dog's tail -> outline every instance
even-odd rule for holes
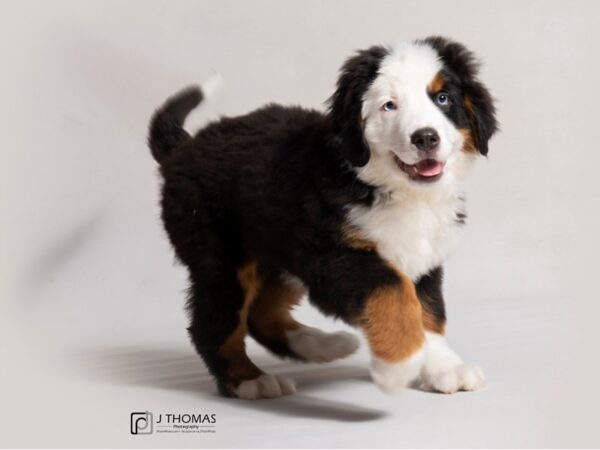
[[[178,146],[191,139],[191,137],[188,132],[184,130],[183,125],[188,114],[202,102],[206,95],[216,88],[216,86],[221,80],[221,76],[217,73],[212,77],[201,87],[196,85],[187,87],[166,100],[164,104],[154,113],[150,123],[148,142],[152,154],[155,160],[160,164],[164,161],[167,156]]]

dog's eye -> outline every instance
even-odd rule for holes
[[[448,93],[442,91],[437,94],[436,95],[434,99],[435,103],[442,108],[447,109],[451,104],[451,99]]]
[[[382,110],[385,111],[392,111],[397,109],[397,107],[396,103],[392,101],[389,101],[384,104],[383,103]]]

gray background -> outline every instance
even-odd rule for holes
[[[2,2],[0,6],[0,52],[1,58],[0,263],[0,446],[233,446],[244,447],[333,446],[598,446],[598,306],[597,270],[599,221],[598,72],[600,3],[592,1],[336,1]],[[190,130],[219,115],[241,114],[272,100],[320,108],[331,93],[339,65],[354,49],[443,33],[465,43],[484,59],[482,77],[497,97],[502,131],[493,139],[489,158],[480,162],[468,184],[469,224],[463,243],[446,267],[450,343],[467,360],[483,364],[489,383],[485,391],[447,396],[408,390],[396,397],[383,396],[368,380],[366,349],[346,360],[326,365],[303,365],[277,360],[249,342],[251,355],[265,369],[297,379],[298,395],[274,401],[246,402],[218,398],[204,368],[187,341],[183,308],[186,272],[176,264],[158,219],[158,176],[145,142],[146,126],[153,109],[178,88],[205,79],[216,68],[227,81],[217,96],[189,119]],[[217,434],[129,436],[129,412],[147,409],[156,413],[217,413]],[[346,328],[303,305],[296,314],[309,324],[332,330]]]

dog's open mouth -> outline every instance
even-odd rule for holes
[[[413,180],[417,181],[432,182],[440,179],[443,174],[445,163],[432,159],[425,159],[413,165],[405,164],[399,157],[394,154],[394,159],[399,168],[409,176]]]

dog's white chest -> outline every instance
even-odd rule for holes
[[[356,207],[350,210],[348,217],[351,223],[359,228],[367,238],[375,242],[380,255],[391,262],[414,281],[442,263],[450,253],[457,243],[461,226],[461,219],[464,213],[464,202],[459,196],[440,199],[422,198],[414,198],[402,200],[380,200],[372,208]]]

